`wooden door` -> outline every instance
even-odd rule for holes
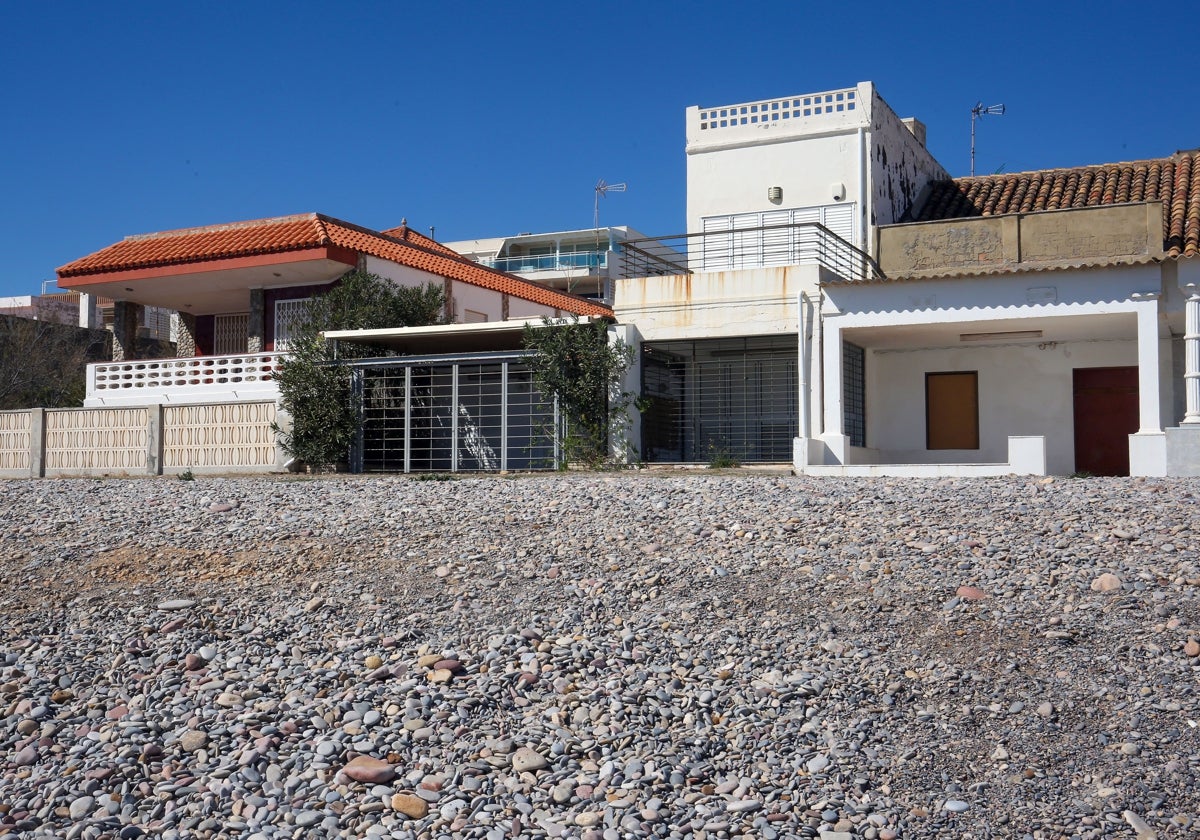
[[[1138,432],[1139,423],[1138,368],[1134,367],[1077,368],[1073,370],[1073,386],[1075,465],[1076,472],[1102,476],[1129,476],[1129,435]]]
[[[978,398],[978,372],[966,372],[943,372],[926,374],[926,407],[927,449],[979,449]]]

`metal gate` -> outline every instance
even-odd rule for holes
[[[553,431],[558,420],[553,399],[545,399],[534,386],[529,369],[522,362],[525,352],[361,360],[354,363],[354,384],[360,415],[359,435],[351,459],[354,472],[446,472],[553,469],[559,461]]]
[[[798,337],[790,335],[643,344],[642,393],[646,408],[642,416],[643,457],[650,462],[707,462],[723,456],[743,462],[791,462],[793,439],[798,433]]]

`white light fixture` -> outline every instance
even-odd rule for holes
[[[779,204],[782,202],[783,194],[782,186],[770,186],[767,192],[768,201],[774,204]]]
[[[1004,331],[981,333],[960,334],[959,338],[961,342],[976,342],[996,340],[1025,339],[1041,338],[1043,334],[1042,330],[1026,330],[1022,331]]]

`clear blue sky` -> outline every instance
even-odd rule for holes
[[[590,226],[596,179],[629,183],[628,192],[604,200],[601,223],[630,225],[650,234],[682,233],[684,226],[684,109],[844,87],[870,79],[899,114],[924,120],[932,153],[956,176],[969,171],[969,110],[976,101],[1007,104],[1008,112],[978,125],[977,172],[1010,171],[1156,157],[1200,145],[1200,111],[1190,97],[1195,52],[1182,46],[1187,15],[1157,13],[1153,4],[1114,2],[973,3],[654,2],[618,3],[277,2],[177,3],[12,0],[4,5],[0,65],[7,91],[0,124],[1,295],[35,293],[57,267],[131,234],[316,210],[376,229],[408,222],[445,240]]]

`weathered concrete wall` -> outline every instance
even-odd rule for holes
[[[878,229],[878,261],[884,273],[893,278],[949,275],[966,270],[997,270],[1037,265],[1067,265],[1148,259],[1162,256],[1162,202],[1145,203],[989,217],[975,217],[946,221],[891,225]]]
[[[870,225],[887,225],[898,221],[918,197],[925,186],[932,181],[951,177],[924,145],[924,126],[914,120],[914,126],[922,136],[918,138],[904,122],[874,90],[871,112],[869,181],[871,197],[870,205]]]
[[[797,302],[801,291],[815,296],[820,272],[818,266],[804,265],[708,272],[685,275],[625,279],[616,282],[614,309],[618,322],[636,324],[643,341],[757,335],[796,331],[798,327]]]

